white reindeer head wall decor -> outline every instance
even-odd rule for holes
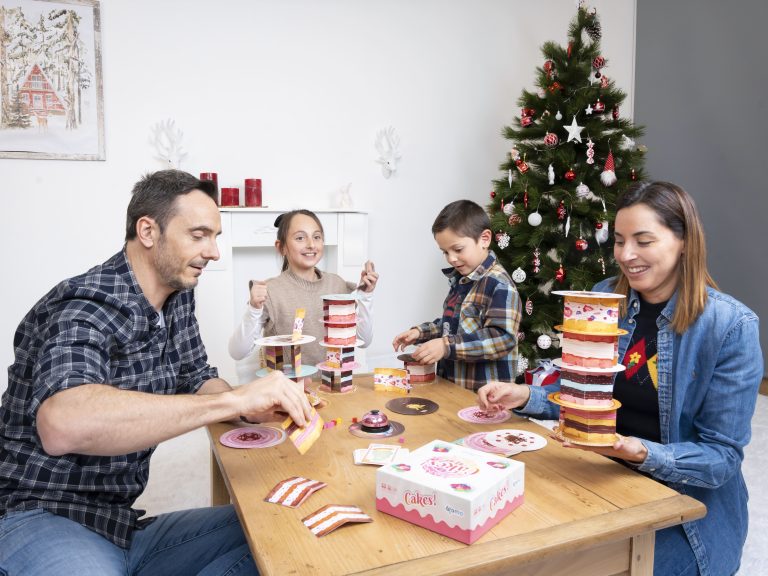
[[[381,164],[383,176],[388,179],[397,169],[397,164],[401,156],[399,149],[399,138],[396,134],[393,127],[390,126],[379,131],[376,136],[375,145],[379,157],[376,161]]]
[[[169,119],[164,121],[159,122],[152,127],[152,137],[151,141],[157,153],[156,157],[168,168],[180,169],[181,160],[187,156],[181,144],[183,134],[181,130],[176,128],[173,120]]]

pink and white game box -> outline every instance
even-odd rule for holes
[[[473,543],[524,501],[524,463],[440,440],[433,441],[413,451],[404,461],[384,466],[377,471],[376,506],[378,510],[468,544]]]

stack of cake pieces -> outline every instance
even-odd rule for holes
[[[562,333],[562,358],[553,361],[561,368],[560,391],[549,395],[549,399],[560,406],[560,419],[557,434],[562,438],[576,444],[595,446],[610,446],[616,441],[616,412],[621,404],[613,398],[613,382],[615,373],[624,370],[624,366],[618,363],[618,338],[627,332],[618,328],[618,315],[619,301],[625,296],[617,294],[580,291],[557,291],[552,294],[564,296],[564,320],[562,325],[554,327]]]
[[[347,392],[352,390],[352,378],[353,370],[359,366],[355,361],[355,347],[364,343],[357,340],[356,296],[349,294],[332,294],[323,296],[323,311],[324,339],[319,344],[326,348],[326,354],[325,361],[317,365],[321,373],[321,381],[320,390],[331,392]]]

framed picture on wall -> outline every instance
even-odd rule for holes
[[[100,13],[98,0],[0,0],[0,158],[105,160],[100,33]]]

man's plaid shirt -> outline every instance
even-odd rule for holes
[[[174,293],[165,303],[161,316],[144,297],[123,251],[84,274],[60,283],[41,299],[20,323],[14,338],[15,362],[8,370],[9,380],[0,408],[0,516],[8,512],[42,508],[80,523],[122,547],[127,547],[143,512],[130,508],[146,486],[153,448],[125,455],[106,457],[70,454],[55,458],[45,453],[36,431],[36,414],[43,401],[59,391],[89,383],[107,384],[121,389],[165,395],[195,393],[205,381],[217,377],[217,369],[209,367],[194,313],[194,295],[192,290]]]
[[[476,390],[491,380],[513,381],[517,362],[517,334],[521,317],[520,299],[512,280],[491,251],[484,262],[468,275],[463,276],[453,268],[447,268],[442,271],[449,278],[450,290],[444,302],[443,317],[418,326],[420,333],[419,343],[446,336],[450,345],[448,355],[438,363],[438,374],[468,389]]]

